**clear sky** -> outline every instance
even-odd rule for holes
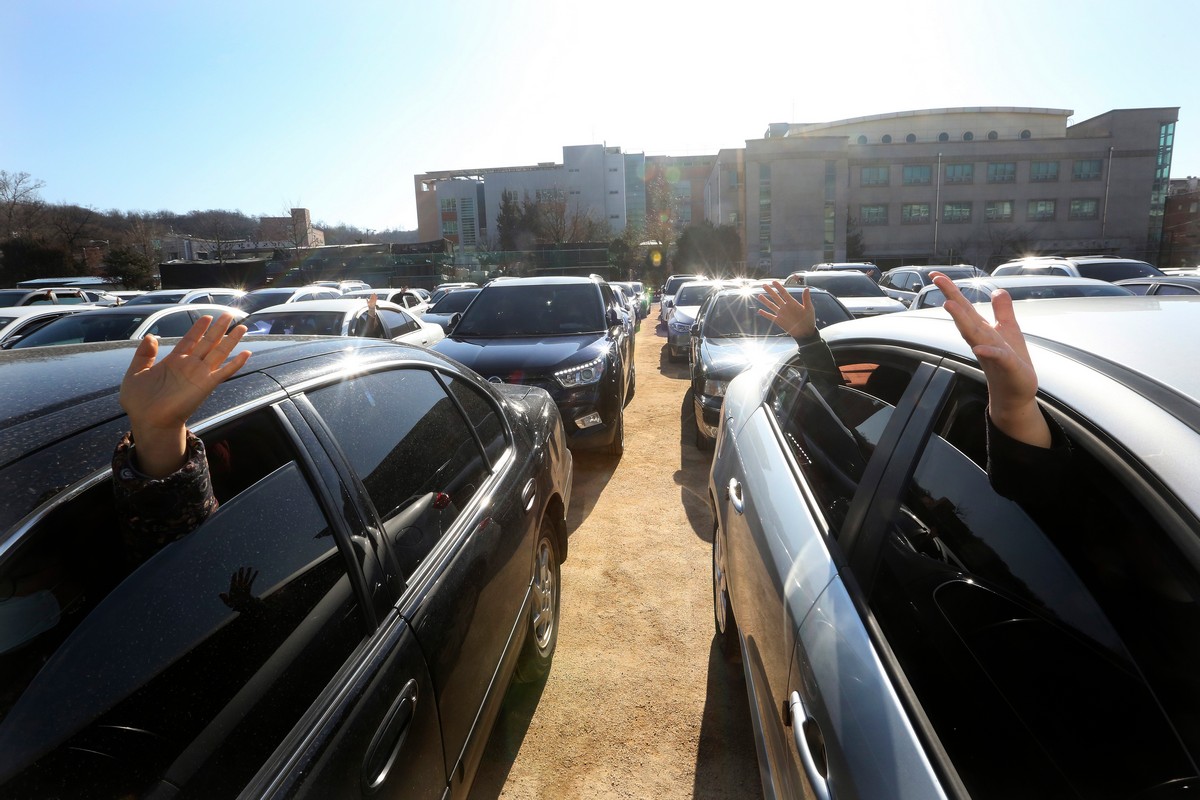
[[[1115,108],[1179,106],[1172,176],[1200,175],[1200,94],[1194,43],[1200,21],[1200,0],[927,0],[676,2],[628,0],[582,3],[565,0],[414,0],[317,2],[262,0],[0,0],[0,169],[28,172],[44,182],[43,199],[120,210],[236,209],[252,215],[278,215],[291,206],[310,208],[315,220],[375,229],[416,227],[412,176],[426,171],[561,162],[563,145],[602,143],[653,156],[711,153],[761,137],[770,122],[815,122],[914,109],[990,105],[1072,109],[1077,122]]]

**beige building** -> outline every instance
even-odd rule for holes
[[[1163,217],[1178,108],[1119,109],[1070,125],[1071,110],[1009,107],[981,107],[899,112],[822,123],[770,125],[763,139],[747,141],[744,149],[721,150],[704,186],[705,217],[715,224],[737,224],[743,240],[748,270],[764,275],[780,275],[824,261],[871,260],[885,268],[905,264],[964,262],[989,267],[1022,253],[1115,253],[1157,262],[1163,239]]]
[[[281,247],[298,248],[321,247],[326,243],[323,231],[313,227],[309,210],[304,208],[292,208],[288,217],[261,217],[258,239],[254,244],[260,246],[270,243]]]

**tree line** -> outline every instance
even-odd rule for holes
[[[260,217],[223,209],[194,210],[186,212],[101,210],[75,204],[46,202],[40,193],[46,184],[28,173],[0,171],[0,286],[13,286],[20,281],[45,277],[100,276],[128,286],[149,286],[163,257],[162,240],[174,237],[189,237],[214,243],[220,257],[222,248],[241,240],[259,241]],[[323,230],[327,245],[369,242],[416,242],[416,232],[394,230],[372,231],[345,224],[332,225],[316,222],[313,227]]]

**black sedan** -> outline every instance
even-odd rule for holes
[[[199,527],[138,563],[130,557],[118,529],[111,484],[112,450],[127,424],[116,395],[135,343],[107,343],[0,353],[6,388],[0,400],[0,675],[0,795],[7,797],[465,797],[511,678],[539,680],[551,666],[559,625],[560,563],[566,556],[572,460],[555,406],[546,393],[526,386],[493,386],[426,348],[366,340],[257,340],[247,367],[219,387],[190,422],[207,448],[219,509]]]
[[[631,337],[624,322],[621,304],[609,285],[601,280],[571,277],[546,277],[500,280],[483,287],[446,336],[432,347],[496,383],[514,383],[540,387],[548,391],[558,405],[571,448],[602,448],[612,455],[621,455],[624,445],[624,406],[633,394],[635,383]]]
[[[691,348],[691,383],[696,426],[695,443],[699,449],[711,449],[718,431],[722,404],[729,382],[743,371],[754,365],[776,361],[782,355],[797,348],[794,340],[770,321],[757,313],[761,307],[756,298],[764,290],[756,289],[725,289],[712,296],[704,306],[692,329]],[[810,291],[818,330],[839,322],[851,321],[854,317],[833,294],[813,287]],[[803,294],[803,287],[788,287],[787,292],[798,297]]]
[[[1009,485],[988,478],[987,388],[976,357],[944,310],[915,311],[835,325],[822,332],[836,363],[819,344],[744,372],[729,385],[708,489],[714,516],[713,584],[718,641],[742,659],[767,797],[951,798],[1190,798],[1200,778],[1200,526],[1200,372],[1194,369],[1194,333],[1200,326],[1200,298],[1124,296],[1015,301],[1014,306],[1037,377],[1037,403],[1062,433],[1054,451],[1023,445],[1006,453]]]

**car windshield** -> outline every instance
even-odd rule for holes
[[[4,290],[0,292],[0,307],[15,307],[30,293],[25,290]]]
[[[462,289],[456,291],[452,291],[442,296],[437,302],[430,306],[427,313],[445,314],[456,313],[465,310],[480,290],[476,289]]]
[[[758,313],[758,309],[762,307],[755,298],[757,293],[739,293],[718,296],[714,299],[702,323],[701,333],[704,338],[727,338],[787,336],[786,332]],[[822,328],[835,323],[849,320],[853,318],[838,302],[826,293],[810,293],[816,316],[817,327]],[[788,290],[794,297],[801,297],[803,289]]]
[[[129,300],[125,305],[140,305],[153,304],[176,303],[180,302],[184,297],[186,292],[181,291],[179,292],[145,294]]]
[[[887,297],[886,293],[872,280],[867,276],[861,273],[846,271],[830,271],[818,273],[808,273],[803,280],[806,285],[822,288],[838,297]]]
[[[595,283],[579,284],[508,285],[498,284],[482,290],[466,311],[454,333],[456,337],[482,336],[489,337],[503,337],[565,335],[603,332],[606,327],[599,294]]]
[[[682,285],[691,281],[697,280],[700,276],[682,276],[671,278],[666,284],[663,293],[667,295],[674,295]]]
[[[933,269],[940,272],[953,280],[975,277],[980,273],[973,267],[948,267],[937,267]]]
[[[57,320],[18,341],[13,345],[13,349],[43,346],[109,341],[129,339],[149,314],[132,312],[125,314],[120,313],[91,315],[85,314],[70,315]]]
[[[1125,296],[1129,296],[1134,293],[1122,287],[1108,284],[1100,285],[1054,285],[1049,281],[1050,285],[1035,285],[1014,287],[1006,289],[1013,300],[1073,297]]]
[[[276,335],[324,335],[341,336],[346,314],[339,311],[318,312],[299,310],[295,311],[284,311],[257,313],[248,316],[240,323],[248,327],[247,335],[271,334]]]
[[[685,285],[676,294],[674,303],[677,308],[683,306],[700,306],[712,294],[721,287],[713,285],[695,285],[689,286]]]
[[[230,305],[249,313],[253,313],[269,306],[283,304],[293,295],[293,291],[289,290],[282,291],[252,292],[234,300]]]
[[[1112,281],[1156,275],[1161,275],[1160,271],[1148,263],[1130,260],[1131,261],[1123,261],[1083,263],[1077,264],[1080,276],[1108,281]]]

